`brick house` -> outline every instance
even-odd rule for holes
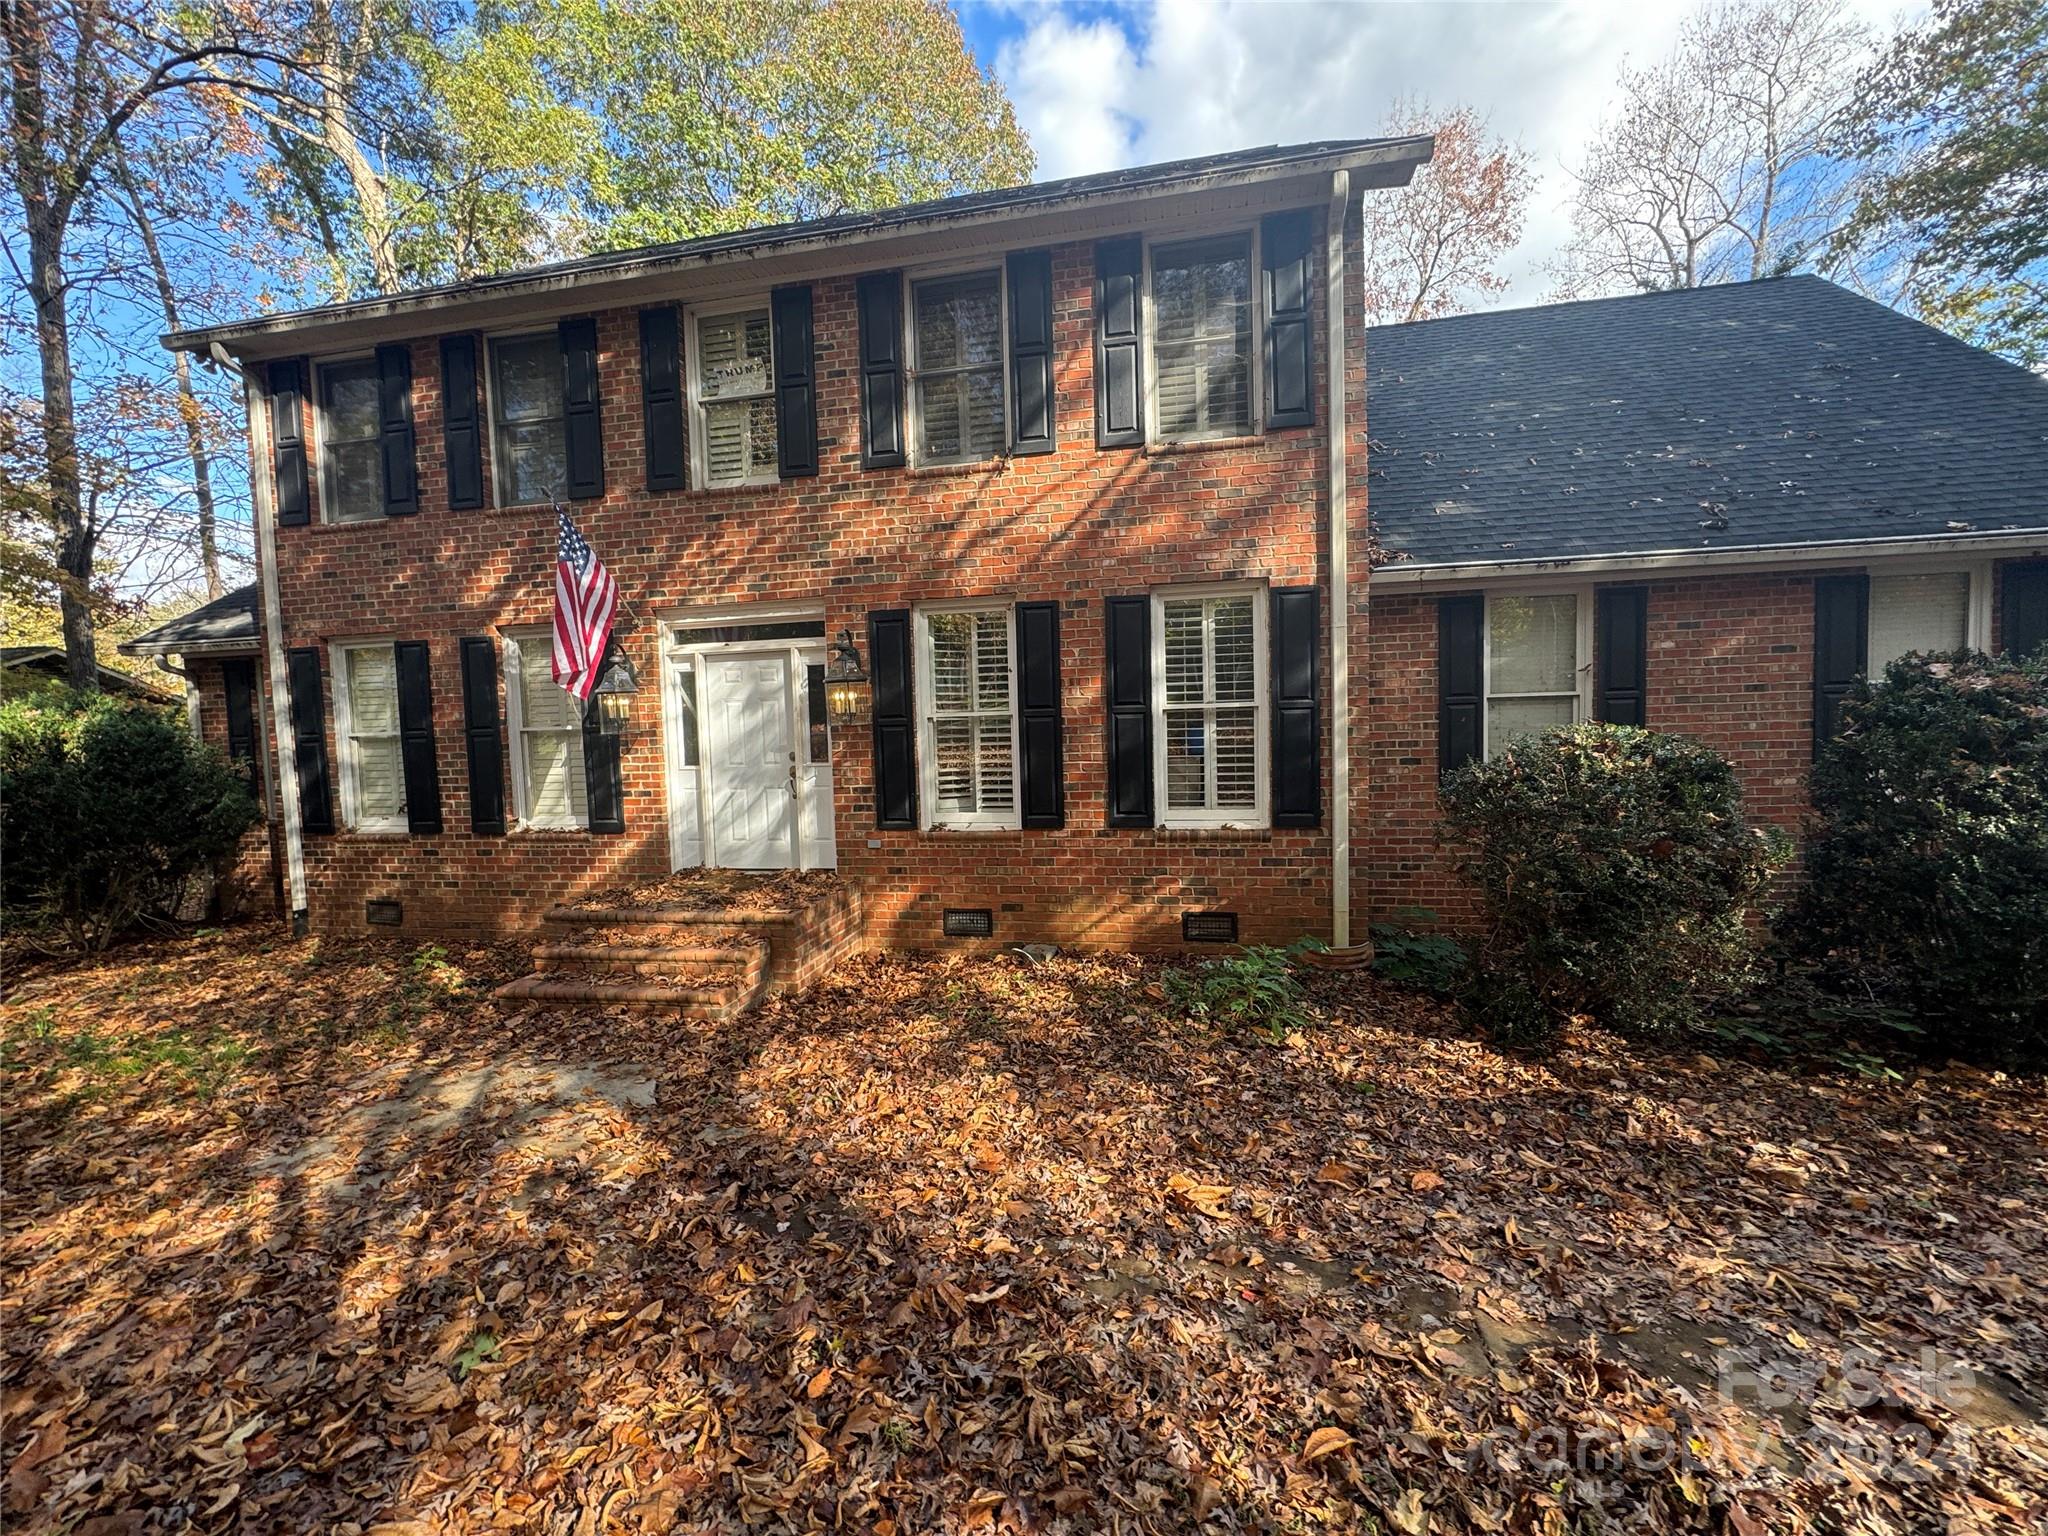
[[[1360,202],[1411,177],[1430,141],[1403,138],[1272,148],[664,246],[174,335],[166,343],[238,366],[247,382],[261,591],[133,642],[184,659],[203,732],[263,765],[286,906],[319,927],[524,928],[558,902],[695,866],[835,869],[860,898],[870,943],[934,945],[954,914],[985,914],[993,940],[1148,948],[1181,943],[1185,915],[1228,913],[1245,941],[1351,936],[1369,915],[1417,904],[1457,910],[1432,833],[1438,771],[1547,721],[1597,715],[1698,734],[1736,759],[1764,815],[1795,821],[1814,744],[1850,676],[1908,648],[2037,643],[2048,619],[2048,384],[1812,278],[1364,329],[1360,293]],[[547,673],[559,502],[621,584],[618,652],[638,690],[582,718]],[[872,688],[827,707],[843,634]]]

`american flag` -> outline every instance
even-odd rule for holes
[[[558,507],[558,558],[556,572],[552,676],[578,701],[588,701],[599,678],[618,602],[617,584],[563,508]]]

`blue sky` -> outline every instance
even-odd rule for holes
[[[1595,133],[1624,59],[1646,62],[1668,50],[1690,2],[1647,0],[1142,0],[1121,4],[962,0],[956,6],[974,54],[1000,76],[1036,149],[1042,180],[1255,145],[1373,134],[1391,102],[1405,95],[1474,107],[1532,154],[1538,179],[1521,247],[1509,264],[1512,286],[1496,303],[1531,303],[1546,296],[1545,265],[1569,231],[1567,167]],[[1926,7],[1899,0],[1847,0],[1849,9],[1880,30]]]

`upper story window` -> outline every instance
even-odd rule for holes
[[[1489,757],[1518,739],[1557,724],[1571,724],[1586,717],[1581,674],[1590,645],[1583,624],[1590,607],[1575,593],[1531,595],[1489,595],[1486,600],[1485,705],[1485,754]]]
[[[773,334],[769,308],[765,304],[737,311],[695,316],[692,359],[693,431],[699,485],[722,486],[774,482],[778,476],[776,399],[774,389]]]
[[[401,746],[396,655],[390,642],[337,646],[336,735],[341,758],[344,823],[357,830],[371,832],[405,832],[408,827]]]
[[[491,343],[491,417],[498,505],[505,506],[547,504],[563,499],[568,484],[563,363],[559,335],[553,331],[495,339]]]
[[[327,522],[348,523],[381,518],[385,509],[381,475],[379,375],[374,356],[319,364],[317,368],[318,460],[322,509]]]
[[[1223,590],[1155,593],[1154,709],[1158,759],[1154,778],[1165,786],[1162,826],[1251,825],[1263,823],[1265,802],[1265,606],[1258,588],[1242,586]]]
[[[913,674],[917,682],[924,737],[923,796],[932,826],[1019,827],[1016,766],[1016,721],[1011,609],[1003,606],[954,611],[920,611],[918,616],[923,655]]]
[[[1887,664],[1911,652],[1951,652],[1972,644],[1972,578],[1969,570],[1896,574],[1875,574],[1870,577],[1866,675],[1880,679]]]
[[[1246,435],[1254,429],[1253,251],[1249,234],[1155,246],[1150,253],[1153,435],[1156,440],[1178,441]]]
[[[1000,455],[1006,442],[1003,367],[1003,305],[1001,272],[993,271],[923,280],[912,283],[911,367],[917,462],[928,464],[969,463]]]

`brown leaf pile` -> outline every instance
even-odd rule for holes
[[[7,1529],[46,1531],[988,1531],[2021,1531],[2048,1519],[2048,1236],[2041,1225],[2048,1113],[2041,1085],[1953,1068],[1890,1085],[1578,1041],[1542,1065],[1495,1053],[1426,1005],[1358,976],[1317,979],[1324,1022],[1284,1049],[1220,1040],[1166,1010],[1154,966],[1128,959],[861,961],[818,990],[723,1027],[495,1011],[487,988],[524,967],[518,947],[462,949],[422,963],[398,943],[293,942],[253,929],[119,950],[89,969],[20,974],[0,1015],[0,1107],[7,1125],[3,1336]],[[616,1085],[652,1078],[651,1107]]]

